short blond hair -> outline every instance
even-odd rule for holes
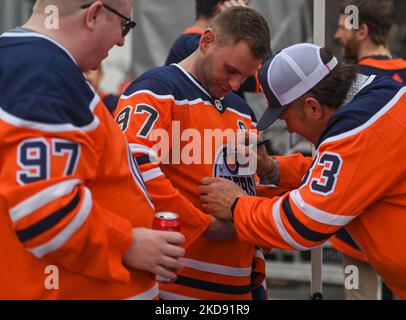
[[[271,52],[271,38],[268,24],[263,15],[259,12],[251,8],[238,6],[227,9],[215,17],[215,18],[209,27],[213,28],[217,32],[216,45],[220,47],[227,45],[230,41],[233,43],[237,43],[240,41],[246,41],[253,55],[260,60],[267,58]]]

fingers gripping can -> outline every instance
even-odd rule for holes
[[[180,232],[181,227],[179,217],[179,215],[175,213],[171,212],[159,212],[155,214],[155,215],[152,226],[154,230],[165,231],[171,231]],[[166,283],[170,283],[171,281],[170,279],[163,277],[159,275],[156,275],[156,281]]]

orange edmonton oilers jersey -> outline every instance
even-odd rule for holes
[[[406,83],[406,60],[399,58],[395,59],[388,56],[370,56],[362,59],[358,62],[358,68],[361,73],[368,76],[370,75],[387,76],[392,78],[398,82],[403,84]],[[345,229],[343,229],[334,237],[330,239],[334,248],[343,253],[355,259],[366,262],[365,256]]]
[[[305,250],[322,244],[344,226],[360,247],[370,263],[384,279],[386,285],[396,294],[402,298],[406,298],[406,252],[404,248],[406,224],[406,166],[405,157],[406,143],[404,138],[406,133],[406,87],[401,85],[390,79],[371,76],[367,84],[355,97],[352,101],[339,109],[330,121],[317,146],[316,157],[300,184],[300,178],[311,160],[298,155],[280,157],[281,187],[296,186],[296,188],[285,195],[271,199],[251,197],[242,197],[237,203],[234,214],[234,219],[238,235],[243,241],[266,247],[276,247],[286,249]]]
[[[91,87],[87,83],[68,51],[46,36],[23,29],[17,28],[0,36],[0,248],[2,260],[0,266],[0,299],[152,299],[158,296],[158,288],[150,273],[127,269],[122,262],[122,257],[132,242],[132,227],[151,227],[154,210],[125,138],[116,123]],[[52,282],[56,287],[46,285],[51,270],[55,271]]]
[[[171,211],[179,214],[183,233],[186,237],[185,267],[178,272],[178,280],[173,284],[160,286],[160,297],[166,299],[251,299],[251,277],[254,254],[254,246],[240,241],[236,236],[227,241],[215,241],[204,238],[202,234],[210,224],[211,219],[201,208],[197,189],[202,178],[209,176],[222,177],[233,181],[251,195],[257,194],[253,174],[242,174],[237,165],[227,162],[226,141],[221,134],[227,130],[233,135],[240,129],[255,129],[255,120],[251,111],[247,104],[232,92],[222,99],[214,99],[191,75],[178,65],[172,65],[153,69],[142,75],[127,89],[121,98],[116,113],[116,120],[122,128],[130,144],[130,148],[140,167],[142,175],[157,211]],[[211,135],[212,128],[220,134],[218,140]],[[160,159],[159,166],[156,160],[157,155]],[[168,139],[161,140],[166,134]],[[156,148],[160,144],[161,148]]]

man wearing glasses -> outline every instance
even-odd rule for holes
[[[104,3],[102,3],[103,7],[123,19],[124,22],[122,24],[122,34],[123,38],[136,26],[136,22],[133,21],[129,18],[123,15],[119,12],[110,6]],[[82,9],[86,9],[92,6],[92,4],[88,4],[86,5],[82,5],[81,7]]]
[[[158,294],[158,287],[149,272],[173,279],[177,276],[171,271],[180,267],[179,258],[185,251],[179,246],[185,239],[180,233],[149,230],[155,210],[137,168],[129,153],[125,138],[94,90],[85,80],[82,73],[97,68],[114,45],[123,46],[125,35],[136,25],[130,18],[132,0],[94,1],[36,0],[32,16],[26,24],[2,34],[0,38],[0,147],[2,153],[0,160],[0,247],[3,259],[0,268],[0,299],[155,299]],[[52,4],[59,8],[59,30],[45,28],[45,8]],[[47,278],[49,266],[54,270],[52,281]]]

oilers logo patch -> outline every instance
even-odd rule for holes
[[[215,99],[214,101],[216,109],[221,112],[225,111],[224,110],[224,108],[221,101],[219,99]]]
[[[253,176],[251,172],[247,166],[243,166],[238,163],[236,154],[234,151],[230,151],[227,145],[222,145],[218,150],[216,155],[214,167],[213,176],[227,179],[234,182],[250,195],[255,196],[256,194],[255,181]]]

